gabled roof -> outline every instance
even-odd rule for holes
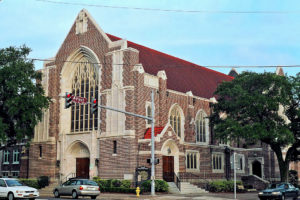
[[[162,132],[162,131],[164,127],[155,127],[154,129],[154,133],[155,137]],[[149,129],[146,129],[145,136],[144,134],[144,139],[151,139],[151,128],[147,128]]]
[[[214,96],[213,94],[217,87],[217,85],[224,81],[230,81],[234,78],[227,75],[195,64],[173,56],[166,54],[144,46],[128,41],[128,46],[138,50],[139,52],[139,62],[143,65],[145,72],[156,76],[158,71],[165,70],[167,77],[167,89],[169,89],[185,93],[192,90],[193,95],[200,97],[206,98],[210,98]],[[116,41],[121,39],[121,38],[108,34],[107,35],[112,41]]]

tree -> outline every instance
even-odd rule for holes
[[[11,47],[0,49],[0,142],[6,146],[10,146],[25,138],[31,139],[34,133],[34,128],[42,117],[43,111],[50,104],[50,98],[44,96],[44,91],[40,83],[41,83],[42,73],[35,71],[33,62],[28,60],[27,57],[30,51],[29,47],[23,46],[18,48]]]
[[[224,82],[219,85],[215,93],[219,102],[212,105],[214,113],[211,117],[217,138],[233,140],[237,141],[243,139],[248,142],[255,142],[260,141],[268,145],[276,154],[280,170],[281,181],[287,181],[288,177],[289,163],[294,160],[299,153],[296,149],[300,147],[300,137],[299,129],[300,125],[299,121],[300,117],[299,103],[300,87],[300,73],[295,77],[288,78],[271,73],[258,74],[258,73],[245,72],[238,76],[230,82]],[[287,152],[285,158],[282,154],[283,148],[287,148]]]

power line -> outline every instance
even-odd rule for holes
[[[247,66],[233,65],[215,66],[201,65],[193,64],[196,66],[210,68],[274,68],[278,67],[291,68],[295,68],[299,67],[300,69],[300,65],[263,65]],[[72,63],[92,64],[103,65],[130,65],[132,64],[114,63],[102,63],[85,61],[81,61],[63,60],[46,59],[34,58],[28,58],[28,60],[37,61],[42,61],[59,63],[63,62],[64,64],[65,62]],[[158,66],[165,67],[182,67],[182,65],[160,65]],[[157,65],[154,67],[158,67]]]
[[[300,11],[250,11],[233,11],[227,10],[229,11],[223,10],[193,10],[173,9],[166,9],[138,7],[120,6],[113,6],[97,4],[87,4],[83,3],[67,2],[60,1],[44,0],[34,0],[36,1],[48,3],[58,4],[71,5],[85,6],[92,7],[108,8],[117,9],[124,9],[137,10],[150,11],[169,12],[193,13],[198,13],[217,14],[299,14],[300,12]]]

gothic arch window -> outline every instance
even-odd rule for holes
[[[199,111],[196,117],[195,124],[196,142],[201,142],[206,143],[207,141],[208,126],[207,122],[209,120],[205,117],[207,116],[204,111]]]
[[[182,136],[182,129],[181,131],[182,123],[182,118],[179,108],[180,110],[179,106],[175,106],[171,111],[169,119],[170,123],[170,124],[177,135],[180,137]]]
[[[98,80],[97,67],[93,64],[89,63],[86,58],[81,58],[78,63],[76,63],[74,67],[75,71],[72,81],[72,91],[73,95],[82,97],[87,98],[87,102],[91,102],[93,98],[98,98]],[[90,104],[75,104],[71,110],[71,132],[81,132],[94,130],[98,130],[98,116],[91,113]]]
[[[147,117],[151,118],[152,116],[151,106],[149,104],[147,107],[146,113],[147,111]],[[147,125],[150,125],[151,124],[151,120],[147,120]]]

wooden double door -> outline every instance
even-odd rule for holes
[[[90,159],[88,158],[76,158],[76,177],[80,178],[84,178],[89,179],[89,173]]]
[[[174,157],[172,156],[163,156],[163,179],[168,182],[174,182]]]

